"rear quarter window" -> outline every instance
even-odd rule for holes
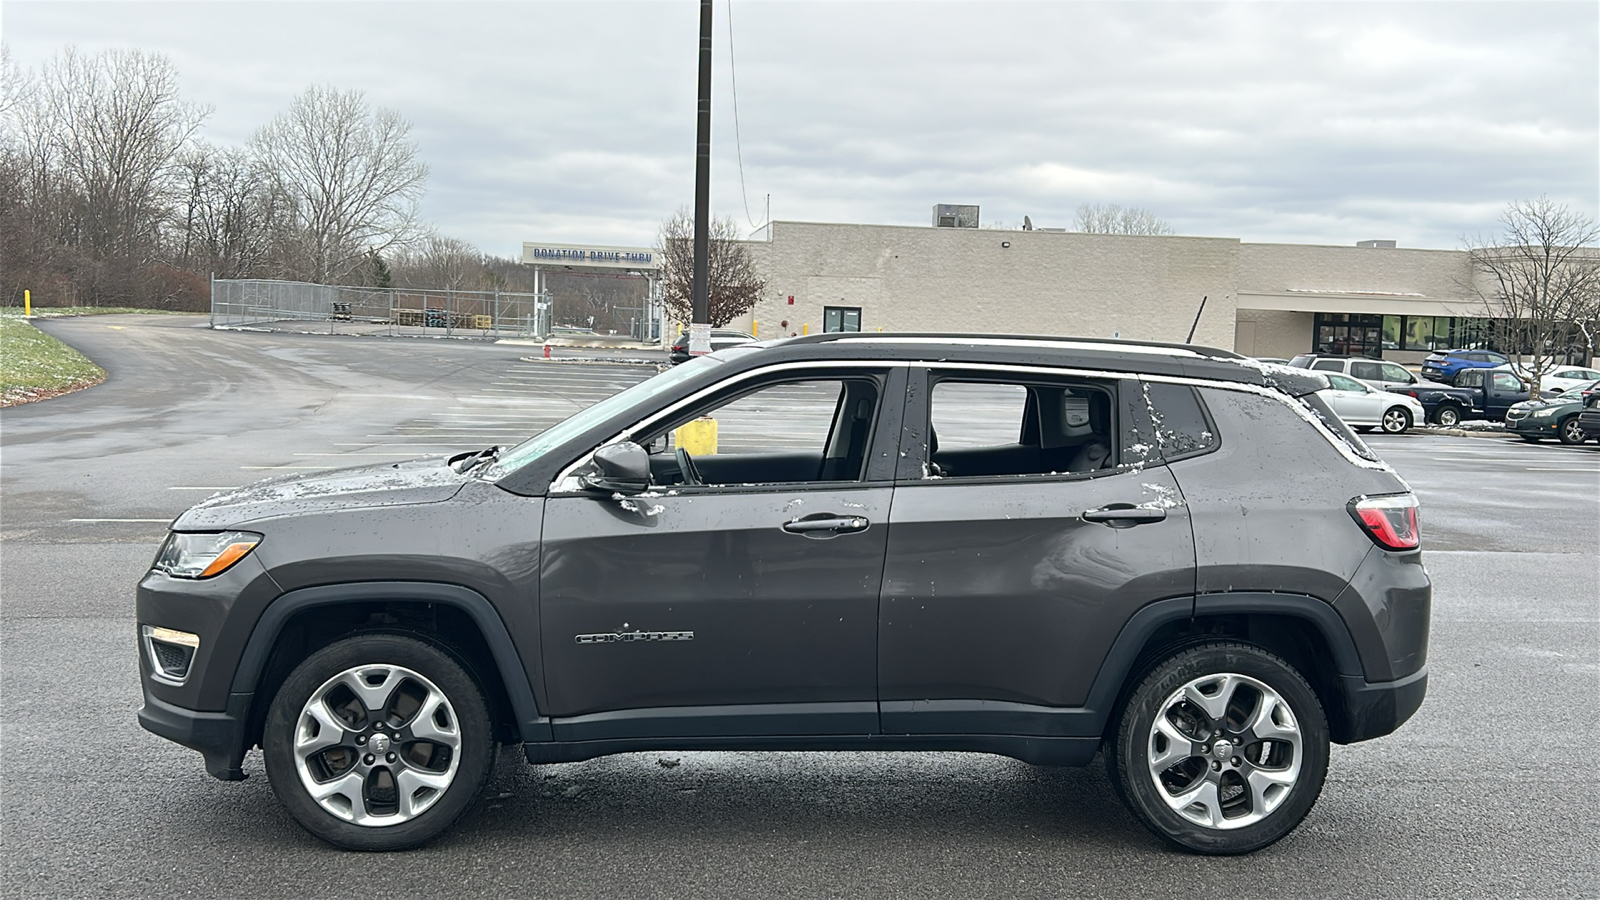
[[[1208,452],[1218,446],[1220,437],[1194,389],[1188,386],[1159,382],[1145,382],[1143,388],[1149,416],[1161,454],[1167,460],[1179,459]]]

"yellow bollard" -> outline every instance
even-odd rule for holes
[[[25,290],[25,316],[31,316],[31,290]]]
[[[758,328],[758,322],[752,319],[752,331],[751,333],[753,337],[759,337]]]
[[[802,335],[809,335],[809,324],[802,324]]]
[[[710,417],[702,417],[681,426],[674,431],[676,446],[693,456],[712,455],[717,454],[717,421]]]

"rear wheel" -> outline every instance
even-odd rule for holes
[[[1446,427],[1452,427],[1458,425],[1461,420],[1461,416],[1459,408],[1451,404],[1443,404],[1435,411],[1435,422],[1440,425]]]
[[[345,639],[313,653],[290,674],[271,703],[263,734],[264,762],[274,792],[293,817],[312,834],[339,847],[356,850],[398,850],[416,846],[442,833],[469,807],[489,774],[495,749],[486,705],[478,685],[453,659],[431,644],[400,635],[370,634]]]
[[[1413,423],[1411,413],[1403,407],[1395,406],[1385,411],[1380,422],[1383,432],[1390,434],[1399,434],[1409,430]]]
[[[1562,421],[1557,428],[1558,437],[1563,444],[1574,445],[1583,443],[1587,439],[1587,435],[1580,426],[1576,415],[1572,415]]]
[[[1248,853],[1269,845],[1292,831],[1307,815],[1322,790],[1329,756],[1329,732],[1321,704],[1302,676],[1281,658],[1251,645],[1221,641],[1184,649],[1154,667],[1133,691],[1122,710],[1106,757],[1110,776],[1136,817],[1161,839],[1186,850],[1215,855]]]

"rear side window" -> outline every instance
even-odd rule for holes
[[[1216,447],[1219,442],[1213,426],[1194,389],[1187,386],[1158,382],[1144,382],[1143,387],[1149,414],[1163,458],[1170,460],[1208,452]]]
[[[1312,365],[1312,369],[1320,371],[1333,371],[1338,372],[1343,370],[1343,360],[1319,360]]]
[[[1287,364],[1293,367],[1305,368],[1308,367],[1314,358],[1313,356],[1306,354],[1294,356]]]
[[[1045,379],[1009,382],[965,379],[959,374],[941,375],[934,383],[930,397],[927,463],[924,476],[945,478],[1085,474],[1116,468],[1116,391],[1113,384],[1073,379]]]
[[[1386,363],[1381,366],[1382,376],[1381,380],[1405,383],[1411,383],[1413,380],[1409,372],[1400,366],[1390,363]]]
[[[1354,378],[1365,380],[1381,380],[1383,368],[1380,364],[1368,362],[1354,362],[1349,373]]]

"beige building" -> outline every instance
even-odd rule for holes
[[[1379,355],[1402,362],[1416,362],[1435,346],[1458,346],[1476,339],[1483,326],[1481,303],[1467,286],[1471,267],[1463,251],[1396,249],[1391,242],[1372,241],[1350,247],[1246,243],[1234,238],[1104,235],[1051,231],[775,222],[767,240],[750,243],[758,267],[768,282],[769,293],[744,320],[729,324],[767,337],[825,330],[1038,333],[1183,342],[1201,312],[1193,341],[1255,356],[1284,358],[1309,351]]]

